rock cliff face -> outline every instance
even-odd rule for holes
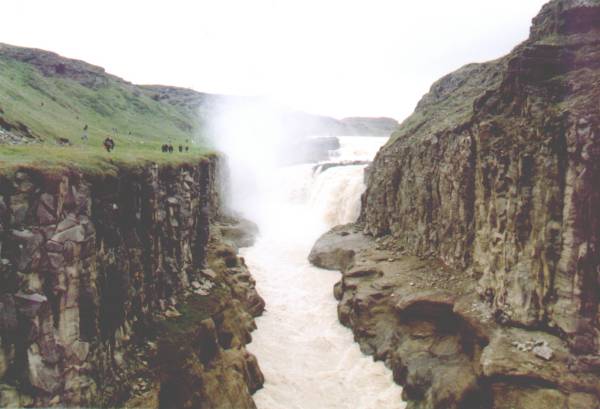
[[[554,1],[546,5],[534,22],[531,38],[503,59],[489,64],[468,66],[436,83],[417,109],[425,114],[421,120],[411,118],[377,157],[372,169],[363,212],[367,232],[377,235],[389,233],[417,254],[436,254],[451,266],[470,267],[481,276],[481,290],[490,300],[496,312],[517,325],[553,328],[567,334],[587,352],[597,351],[598,279],[600,224],[600,192],[597,187],[600,176],[600,139],[598,109],[600,66],[600,5],[596,2]]]
[[[335,291],[341,299],[340,318],[352,328],[367,350],[388,361],[405,390],[410,408],[543,407],[540,402],[552,402],[552,407],[598,407],[598,380],[588,381],[598,374],[600,272],[600,118],[598,110],[600,75],[600,1],[551,0],[533,21],[530,38],[503,58],[488,63],[468,65],[436,82],[378,155],[369,170],[359,225],[363,233],[324,236],[311,256],[326,267],[345,267],[344,278]],[[459,348],[436,347],[452,333],[457,333]],[[450,385],[448,368],[471,368]],[[364,243],[358,249],[342,244],[349,236]]]
[[[167,322],[188,319],[190,314],[202,315],[202,321],[191,321],[190,328],[199,340],[192,351],[205,358],[196,368],[196,381],[216,383],[216,378],[242,380],[229,387],[225,381],[215,393],[204,399],[205,407],[231,407],[224,403],[230,398],[246,402],[235,407],[254,407],[250,394],[263,383],[255,359],[243,349],[253,324],[252,315],[260,314],[263,304],[242,261],[235,256],[235,251],[216,253],[218,230],[215,223],[221,212],[219,185],[220,164],[218,157],[210,157],[194,165],[137,169],[121,169],[118,175],[45,174],[34,170],[24,170],[0,181],[0,239],[1,253],[0,280],[0,406],[87,406],[120,405],[145,389],[168,390],[169,372],[153,362],[160,361],[161,350],[155,344],[171,334],[162,327]],[[204,308],[202,303],[206,296],[219,300]],[[137,376],[149,378],[141,386],[135,381]],[[234,334],[215,341],[216,334]],[[218,264],[216,270],[208,268],[209,261]],[[228,329],[234,321],[241,329]],[[217,263],[226,256],[228,265]],[[161,406],[172,407],[166,401]]]

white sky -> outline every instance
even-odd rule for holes
[[[469,62],[489,60],[505,54],[527,37],[531,20],[546,0],[483,0],[423,1],[383,0],[209,0],[194,1],[116,0],[91,1],[73,0],[3,0],[1,9],[0,42],[46,49],[102,66],[109,72],[136,83],[156,83],[189,87],[200,91],[244,95],[265,95],[296,109],[340,117],[353,115],[390,116],[401,119],[411,113],[420,98],[439,77]]]

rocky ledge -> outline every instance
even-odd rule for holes
[[[236,231],[235,220],[224,217],[221,201],[221,164],[218,157],[213,156],[188,165],[120,169],[118,174],[86,175],[66,171],[57,173],[36,169],[24,169],[0,180],[0,407],[24,407],[37,406],[254,408],[251,393],[262,386],[262,376],[255,360],[244,348],[254,327],[253,317],[263,312],[264,303],[254,289],[254,282],[235,248],[225,242],[222,234]]]
[[[403,386],[403,398],[409,402],[407,409],[425,408],[464,409],[562,408],[567,409],[600,409],[600,358],[596,355],[575,355],[571,353],[569,343],[559,336],[544,331],[506,326],[498,319],[490,305],[479,297],[473,277],[463,271],[452,269],[437,259],[416,257],[398,248],[391,237],[377,239],[362,233],[362,226],[348,225],[338,227],[321,237],[310,254],[311,262],[320,267],[342,271],[342,279],[335,285],[334,296],[339,300],[338,316],[341,323],[351,328],[363,352],[383,361],[392,369],[395,381]]]

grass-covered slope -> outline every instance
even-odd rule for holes
[[[237,109],[257,104],[271,107],[277,113],[283,128],[294,140],[310,135],[389,135],[398,123],[389,118],[347,118],[342,120],[290,110],[257,97],[242,97],[202,93],[190,89],[158,85],[136,85],[109,74],[102,68],[82,61],[65,58],[48,51],[13,46],[0,43],[0,174],[11,172],[20,167],[42,168],[48,171],[53,169],[76,168],[87,173],[104,173],[122,165],[135,166],[148,162],[169,163],[190,162],[210,153],[207,143],[208,136],[217,137],[209,124],[215,118],[232,108]],[[113,137],[117,146],[113,152],[107,153],[101,145],[106,136]],[[170,141],[176,149],[173,154],[162,154],[160,146]],[[191,147],[189,152],[180,154],[177,150],[179,144]],[[84,125],[88,125],[88,140],[82,140]]]
[[[443,77],[434,83],[427,94],[420,100],[412,115],[405,119],[393,133],[387,145],[393,145],[396,141],[409,139],[420,140],[426,139],[447,129],[459,128],[470,121],[473,113],[473,104],[474,100],[484,94],[487,90],[496,88],[500,83],[507,62],[505,58],[503,58],[486,63],[473,63],[464,66],[454,72]]]
[[[32,166],[63,167],[67,165],[90,171],[103,171],[112,167],[115,162],[134,163],[138,161],[176,162],[189,160],[193,157],[206,154],[207,150],[202,148],[201,123],[193,110],[186,106],[176,106],[162,101],[137,86],[105,73],[103,69],[80,61],[67,59],[46,51],[16,47],[0,44],[0,143],[3,138],[6,143],[0,144],[0,168],[8,169],[20,166]],[[186,154],[163,154],[159,147],[169,140],[175,145],[188,144],[192,150]],[[102,147],[102,141],[109,135],[115,139],[117,146],[109,155]],[[87,123],[89,139],[82,141],[83,128]]]

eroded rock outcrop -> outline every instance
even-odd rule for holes
[[[156,334],[161,322],[187,317],[178,310],[189,309],[194,300],[213,297],[219,306],[195,312],[204,314],[202,325],[191,329],[197,339],[233,332],[233,336],[219,342],[205,360],[199,379],[207,383],[222,379],[242,379],[243,383],[220,384],[219,390],[208,393],[213,399],[225,402],[235,395],[236,404],[210,407],[253,407],[251,393],[263,383],[255,359],[243,349],[253,324],[252,315],[260,314],[264,304],[254,289],[253,281],[234,249],[226,268],[207,270],[208,262],[228,258],[213,249],[220,234],[211,231],[211,225],[220,215],[219,158],[211,157],[192,165],[121,169],[119,174],[98,176],[67,173],[54,174],[35,170],[24,170],[0,181],[0,223],[1,245],[0,286],[0,406],[119,406],[146,387],[137,387],[136,377],[146,378],[145,384],[160,387],[161,371],[153,369],[147,360],[156,354]],[[205,342],[198,342],[194,354],[206,355]],[[239,329],[227,329],[234,321]]]
[[[342,268],[343,276],[334,289],[334,296],[339,300],[338,316],[342,324],[351,327],[362,351],[384,361],[392,369],[395,381],[403,385],[403,397],[409,402],[407,408],[482,409],[540,408],[544,406],[571,409],[600,409],[600,361],[595,354],[574,354],[567,340],[550,332],[510,326],[498,320],[486,299],[482,299],[476,291],[477,281],[473,275],[446,265],[438,259],[413,256],[408,251],[400,249],[392,236],[377,238],[363,234],[361,225],[347,225],[336,228],[319,239],[311,254],[311,261],[320,267],[332,269]]]
[[[598,380],[600,272],[600,122],[597,105],[600,92],[600,1],[554,0],[547,4],[533,21],[530,38],[505,57],[485,64],[470,64],[438,81],[377,156],[367,174],[367,185],[359,224],[325,235],[313,250],[312,260],[326,267],[343,268],[344,278],[335,290],[340,301],[340,320],[351,327],[364,349],[390,364],[412,408],[537,408],[541,407],[594,408],[599,406]],[[349,241],[363,243],[356,249]]]
[[[149,356],[153,364],[150,379],[154,379],[154,386],[134,397],[125,406],[199,409],[228,408],[255,409],[255,405],[250,395],[262,387],[264,378],[255,357],[245,350],[245,345],[251,341],[251,331],[257,328],[253,318],[263,312],[265,303],[255,290],[255,283],[248,270],[243,259],[236,255],[237,250],[221,240],[221,227],[215,226],[212,240],[208,247],[208,268],[201,271],[201,279],[192,283],[193,292],[174,314],[175,318],[160,322],[157,326],[157,351]]]

